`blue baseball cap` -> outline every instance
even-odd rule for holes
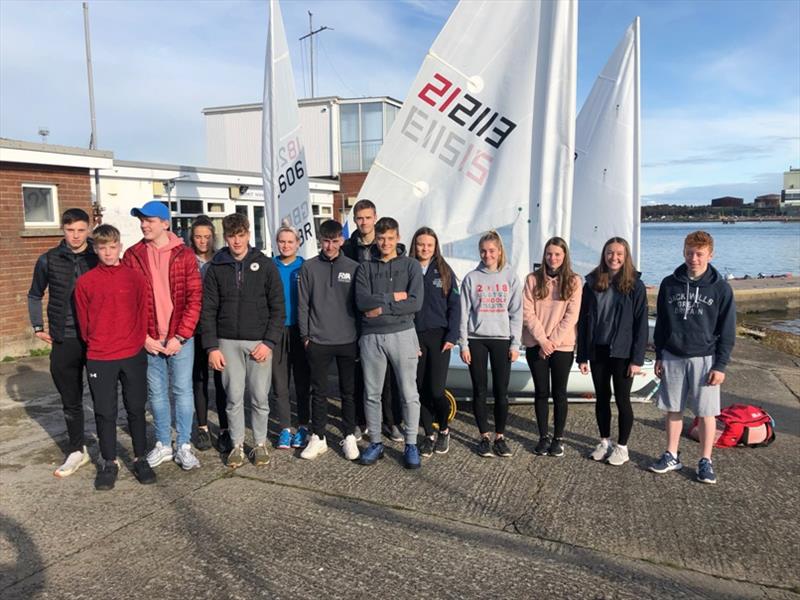
[[[156,217],[163,220],[169,220],[170,218],[169,210],[163,201],[153,200],[146,203],[140,208],[135,208],[131,209],[130,214],[133,216],[141,218],[144,217]]]

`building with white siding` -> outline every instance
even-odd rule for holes
[[[361,186],[401,106],[400,101],[390,97],[356,98],[322,97],[310,99],[301,99],[298,103],[308,170],[311,177],[338,179],[340,189],[334,196],[334,215],[340,219],[356,199]],[[253,171],[259,171],[261,167],[261,125],[262,104],[255,103],[229,106],[213,107],[202,109],[206,119],[207,162],[211,168]]]

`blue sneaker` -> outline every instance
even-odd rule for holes
[[[405,444],[403,459],[405,468],[410,469],[416,469],[420,468],[421,464],[420,454],[416,445],[412,444]]]
[[[698,482],[709,484],[717,484],[717,478],[714,472],[712,462],[710,459],[705,458],[701,458],[698,464],[698,467],[696,473]]]
[[[371,443],[366,449],[362,450],[359,460],[360,464],[370,466],[368,465],[373,465],[380,459],[384,458],[384,445],[381,443]]]
[[[682,469],[683,465],[680,461],[680,451],[677,456],[672,455],[669,451],[665,451],[657,462],[650,465],[648,468],[651,472],[662,474],[671,471],[676,471]]]
[[[307,428],[300,426],[297,431],[291,438],[291,448],[303,448],[307,445],[309,433]]]
[[[286,428],[280,432],[277,444],[277,449],[290,449],[292,446],[293,436],[291,430]]]

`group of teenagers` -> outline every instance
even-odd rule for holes
[[[205,216],[193,220],[189,246],[171,231],[167,205],[154,200],[130,212],[139,219],[143,238],[123,254],[119,230],[105,223],[90,230],[89,216],[81,209],[68,209],[62,216],[63,241],[37,260],[27,302],[35,335],[51,345],[50,371],[63,403],[69,445],[65,461],[53,474],[65,478],[90,461],[85,442],[82,399],[84,367],[92,397],[100,453],[95,489],[112,490],[119,473],[116,433],[119,383],[133,446],[132,472],[143,485],[156,482],[155,467],[171,459],[187,471],[201,466],[195,450],[207,450],[215,445],[208,425],[209,366],[212,372],[219,425],[216,444],[229,468],[269,464],[270,389],[279,427],[276,449],[300,449],[300,458],[313,460],[328,450],[328,371],[335,360],[341,408],[341,450],[346,459],[371,466],[384,456],[383,435],[404,444],[402,463],[409,470],[421,467],[421,458],[449,452],[451,407],[445,392],[451,350],[457,346],[472,380],[472,404],[479,434],[475,449],[481,457],[512,457],[505,435],[511,365],[523,350],[535,384],[536,455],[563,457],[567,411],[567,382],[574,362],[593,378],[599,442],[588,457],[617,467],[629,461],[628,442],[634,420],[630,396],[633,380],[644,364],[648,335],[647,294],[624,238],[611,238],[603,247],[598,265],[584,280],[572,270],[567,242],[555,236],[545,243],[541,264],[521,282],[509,265],[501,236],[493,230],[481,235],[478,246],[480,261],[460,282],[442,255],[437,233],[425,226],[414,232],[407,254],[395,218],[378,218],[375,204],[364,198],[352,209],[357,230],[345,241],[342,225],[333,219],[319,224],[319,255],[305,261],[298,253],[301,243],[298,231],[285,225],[276,231],[273,258],[251,246],[248,217],[235,212],[221,220],[226,247],[214,251],[215,225]],[[686,407],[699,417],[702,454],[697,470],[698,482],[717,483],[711,457],[724,373],[735,341],[735,309],[731,288],[711,265],[713,238],[699,230],[685,237],[684,263],[662,282],[658,295],[655,374],[662,379],[657,404],[666,414],[666,451],[648,468],[657,474],[682,469],[678,446]],[[253,444],[245,455],[245,392],[249,392]],[[156,443],[148,452],[145,408],[149,402]],[[611,441],[611,395],[618,409],[618,437]],[[43,328],[42,299],[48,289],[48,329]],[[491,424],[487,400],[490,365],[493,403]],[[294,381],[296,426],[292,425],[290,385]],[[553,400],[553,429],[549,425],[549,401]]]

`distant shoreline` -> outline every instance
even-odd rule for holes
[[[796,215],[790,216],[754,217],[727,217],[721,218],[695,217],[685,216],[687,217],[671,216],[661,218],[649,217],[642,220],[643,224],[652,223],[670,223],[693,222],[701,222],[718,223],[735,224],[739,222],[800,222],[800,216]]]

